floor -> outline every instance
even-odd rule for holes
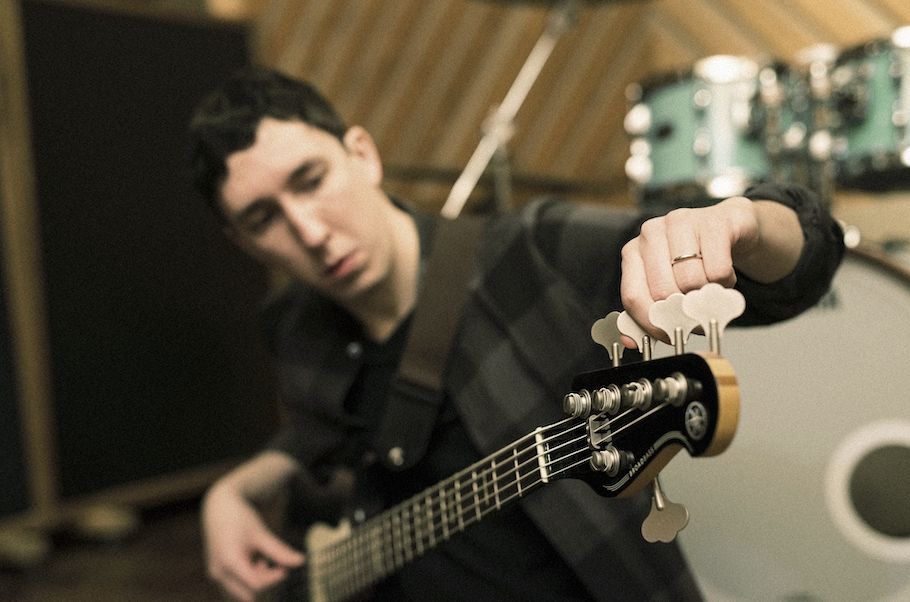
[[[202,547],[198,524],[197,501],[192,501],[143,512],[141,528],[124,541],[102,543],[81,541],[67,535],[55,536],[53,551],[45,562],[27,569],[0,569],[0,602],[106,602],[135,601],[140,602],[225,601],[218,589],[206,579],[202,557]]]

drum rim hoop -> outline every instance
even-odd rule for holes
[[[880,269],[885,272],[902,280],[904,285],[910,288],[910,266],[905,266],[897,261],[886,252],[876,245],[868,243],[861,243],[855,247],[848,248],[845,257],[854,257],[858,258],[866,263]]]

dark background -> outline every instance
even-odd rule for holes
[[[185,129],[193,106],[208,89],[248,59],[246,30],[242,26],[146,17],[42,2],[22,2],[50,354],[55,436],[60,496],[65,498],[246,455],[259,446],[275,426],[275,412],[269,364],[260,346],[254,312],[267,284],[264,272],[223,239],[216,222],[192,189],[186,166]],[[15,442],[15,409],[3,407],[2,440]],[[5,342],[0,362],[4,401],[11,398],[6,371],[11,362]],[[4,449],[4,471],[21,470],[14,451]]]

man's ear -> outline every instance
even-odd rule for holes
[[[351,126],[346,132],[343,139],[343,144],[350,154],[361,160],[364,164],[369,180],[377,186],[381,185],[383,177],[383,169],[380,154],[374,140],[367,130],[360,126]]]

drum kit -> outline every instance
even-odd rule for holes
[[[910,189],[910,26],[896,29],[890,37],[858,45],[843,52],[828,44],[815,45],[798,53],[795,65],[738,56],[716,55],[699,60],[689,69],[661,74],[630,86],[627,92],[632,105],[623,122],[631,140],[626,170],[640,204],[649,209],[664,209],[682,205],[698,206],[739,194],[758,181],[798,182],[818,191],[828,203],[836,187],[866,190]]]
[[[666,489],[701,517],[680,534],[680,542],[709,602],[760,600],[910,600],[910,400],[900,383],[910,364],[910,348],[901,343],[910,323],[910,263],[900,263],[887,249],[863,243],[850,249],[826,299],[796,319],[768,327],[730,330],[725,338],[725,354],[735,367],[744,400],[739,428],[731,447],[707,465],[687,457],[672,464],[663,472]],[[910,27],[900,27],[889,36],[842,51],[823,43],[798,53],[795,65],[720,54],[697,61],[690,69],[662,74],[630,87],[625,127],[632,140],[626,170],[640,206],[656,213],[683,206],[703,206],[740,193],[760,181],[805,184],[831,205],[835,191],[910,192]]]

